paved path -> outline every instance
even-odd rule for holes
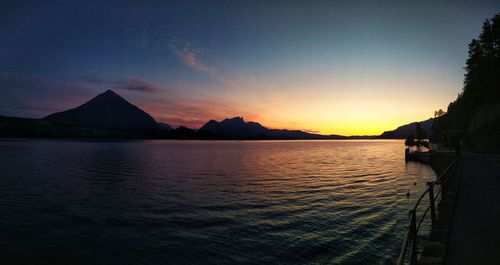
[[[473,155],[464,155],[462,171],[459,189],[448,238],[447,257],[447,264],[471,265],[492,264],[500,264],[500,156]]]

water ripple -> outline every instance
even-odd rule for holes
[[[21,141],[0,140],[0,212],[1,256],[15,264],[49,263],[54,264],[263,264],[392,264],[397,254],[406,222],[406,212],[427,181],[436,177],[431,169],[420,164],[404,163],[403,141],[224,141],[220,142],[186,141],[140,141],[106,142],[31,140]],[[409,199],[404,195],[409,188],[412,195]]]

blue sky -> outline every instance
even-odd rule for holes
[[[436,109],[445,108],[461,90],[468,43],[480,33],[482,21],[500,11],[499,1],[190,1],[1,1],[0,6],[0,114],[17,116],[40,117],[75,106],[110,88],[153,115],[158,120],[178,126],[200,127],[206,120],[237,116],[260,122],[268,127],[300,129],[324,133],[351,134],[376,134],[401,124],[430,117]]]

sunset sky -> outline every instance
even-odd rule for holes
[[[149,113],[157,120],[171,125],[198,128],[210,119],[220,120],[229,117],[242,116],[271,128],[299,129],[317,133],[350,135],[377,134],[403,124],[432,117],[435,109],[445,109],[461,90],[468,44],[481,30],[482,21],[500,11],[499,1],[482,2],[477,1],[220,1],[46,1],[0,1],[0,115],[40,118],[52,113],[77,106],[109,88]]]

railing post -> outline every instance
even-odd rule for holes
[[[409,220],[403,246],[400,253],[397,264],[400,265],[404,264],[407,256],[408,258],[408,264],[412,265],[416,265],[418,256],[417,241],[417,233],[416,209],[423,198],[426,194],[422,194],[418,200],[413,210],[409,211]],[[458,170],[458,158],[456,158],[437,179],[435,182],[427,182],[428,188],[425,192],[429,192],[430,207],[425,212],[426,214],[428,210],[431,210],[432,225],[434,226],[437,221],[436,214],[436,210],[434,192],[434,185],[438,184],[442,187],[438,193],[441,193],[441,198],[444,199],[448,189],[449,179],[457,174]],[[425,214],[420,220],[418,226],[422,223]]]
[[[447,171],[443,177],[443,180],[441,182],[441,199],[444,199],[447,192],[448,184],[450,176],[450,171]]]
[[[410,217],[410,228],[411,241],[409,259],[409,264],[411,265],[415,265],[417,262],[417,240],[416,221],[416,211],[412,209],[409,213]]]
[[[433,189],[434,183],[432,182],[427,182],[428,187],[429,191],[429,199],[430,205],[431,217],[432,225],[435,225],[436,219],[435,204],[434,193]]]

